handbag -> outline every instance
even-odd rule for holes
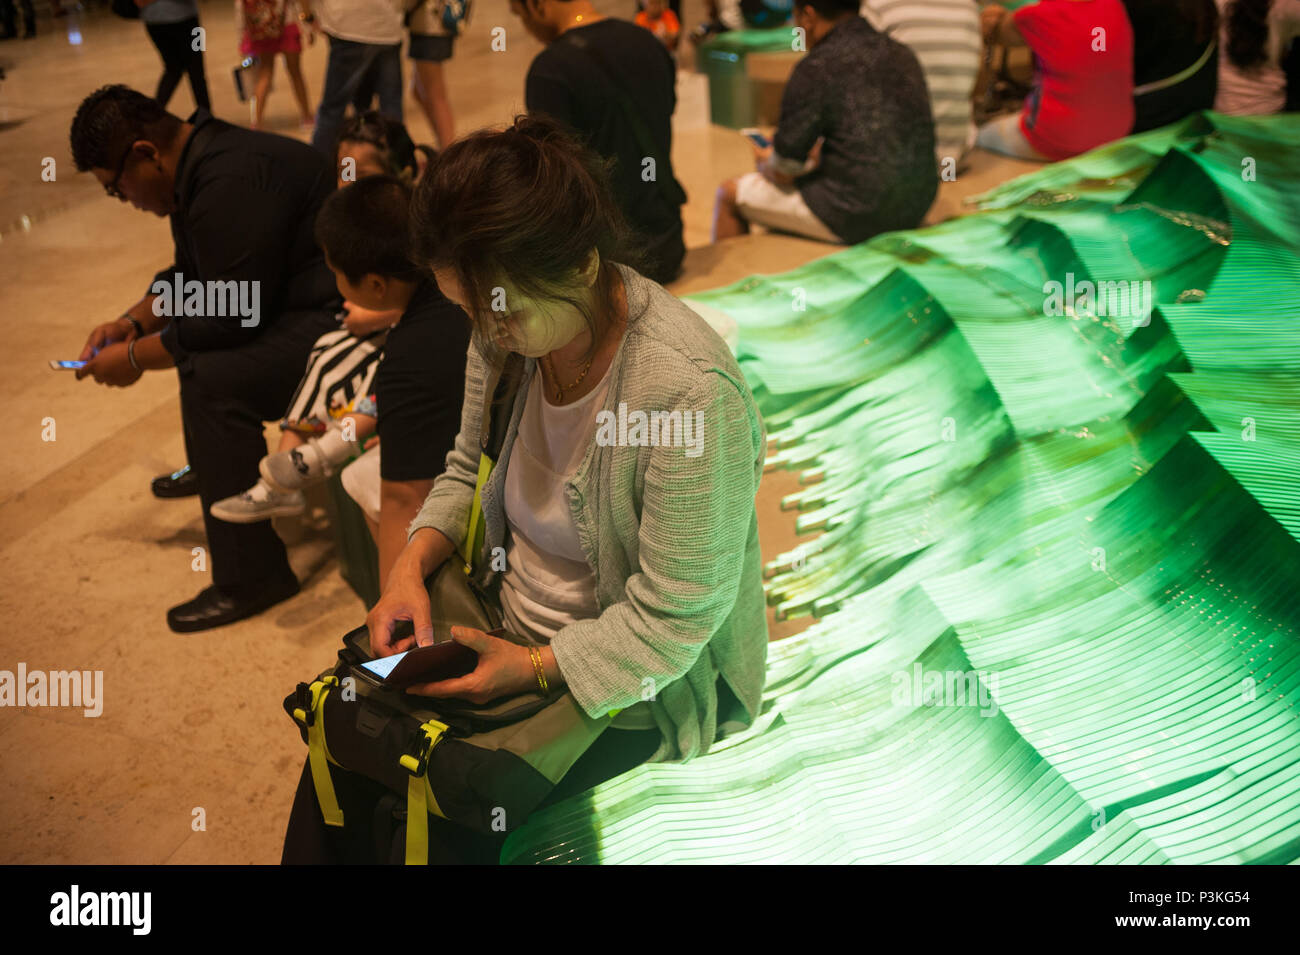
[[[428,813],[482,832],[506,832],[523,822],[610,724],[617,710],[595,720],[587,715],[566,688],[535,689],[484,703],[421,697],[380,685],[362,666],[371,659],[366,625],[345,634],[336,665],[301,684],[283,702],[308,748],[308,763],[325,824],[343,827],[345,821],[333,787],[331,765],[355,772],[407,796],[406,864],[425,864],[428,856]],[[471,626],[521,645],[532,645],[526,638],[498,629],[500,617],[473,578],[485,554],[480,494],[504,443],[504,432],[518,391],[522,358],[511,354],[485,398],[480,465],[462,560],[448,559],[425,581],[435,633],[448,638],[451,625]]]

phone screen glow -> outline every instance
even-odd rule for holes
[[[386,679],[391,672],[410,650],[389,656],[375,659],[362,664],[363,668],[382,679]]]

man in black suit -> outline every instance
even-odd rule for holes
[[[184,122],[139,92],[118,85],[101,88],[83,101],[71,126],[71,146],[78,171],[91,171],[111,196],[170,221],[175,247],[174,263],[158,273],[148,292],[117,319],[93,329],[81,357],[89,363],[77,373],[115,387],[132,385],[145,370],[177,369],[187,454],[197,481],[208,540],[212,583],[195,598],[168,610],[168,626],[179,632],[202,631],[248,617],[298,593],[299,585],[270,521],[238,526],[211,518],[209,506],[258,482],[258,460],[267,452],[261,423],[279,418],[289,403],[315,339],[336,325],[334,315],[340,303],[332,275],[312,236],[316,212],[335,186],[335,173],[323,155],[298,141],[232,126],[200,110]]]

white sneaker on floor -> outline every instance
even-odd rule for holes
[[[241,524],[253,523],[279,516],[293,516],[303,513],[306,505],[304,496],[300,491],[278,492],[262,479],[249,490],[214,503],[209,510],[212,516],[225,522]]]

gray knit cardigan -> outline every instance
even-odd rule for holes
[[[765,674],[767,630],[754,500],[765,457],[765,432],[751,393],[727,345],[696,313],[656,283],[619,264],[628,299],[628,329],[613,359],[604,410],[617,418],[622,403],[627,415],[679,411],[702,423],[702,446],[641,446],[630,426],[623,446],[594,438],[581,465],[566,489],[581,545],[595,576],[600,615],[562,627],[550,645],[576,703],[593,719],[649,699],[648,708],[664,739],[650,761],[685,760],[707,751],[717,735],[749,725],[758,715]],[[469,349],[461,430],[445,465],[408,532],[432,526],[462,548],[478,470],[480,425],[486,387],[496,376],[476,339]],[[506,472],[536,361],[527,358],[502,450],[482,494],[487,549],[504,546],[506,530],[503,495]],[[735,696],[727,712],[719,713],[718,675]],[[499,575],[486,570],[489,591],[499,585]]]

